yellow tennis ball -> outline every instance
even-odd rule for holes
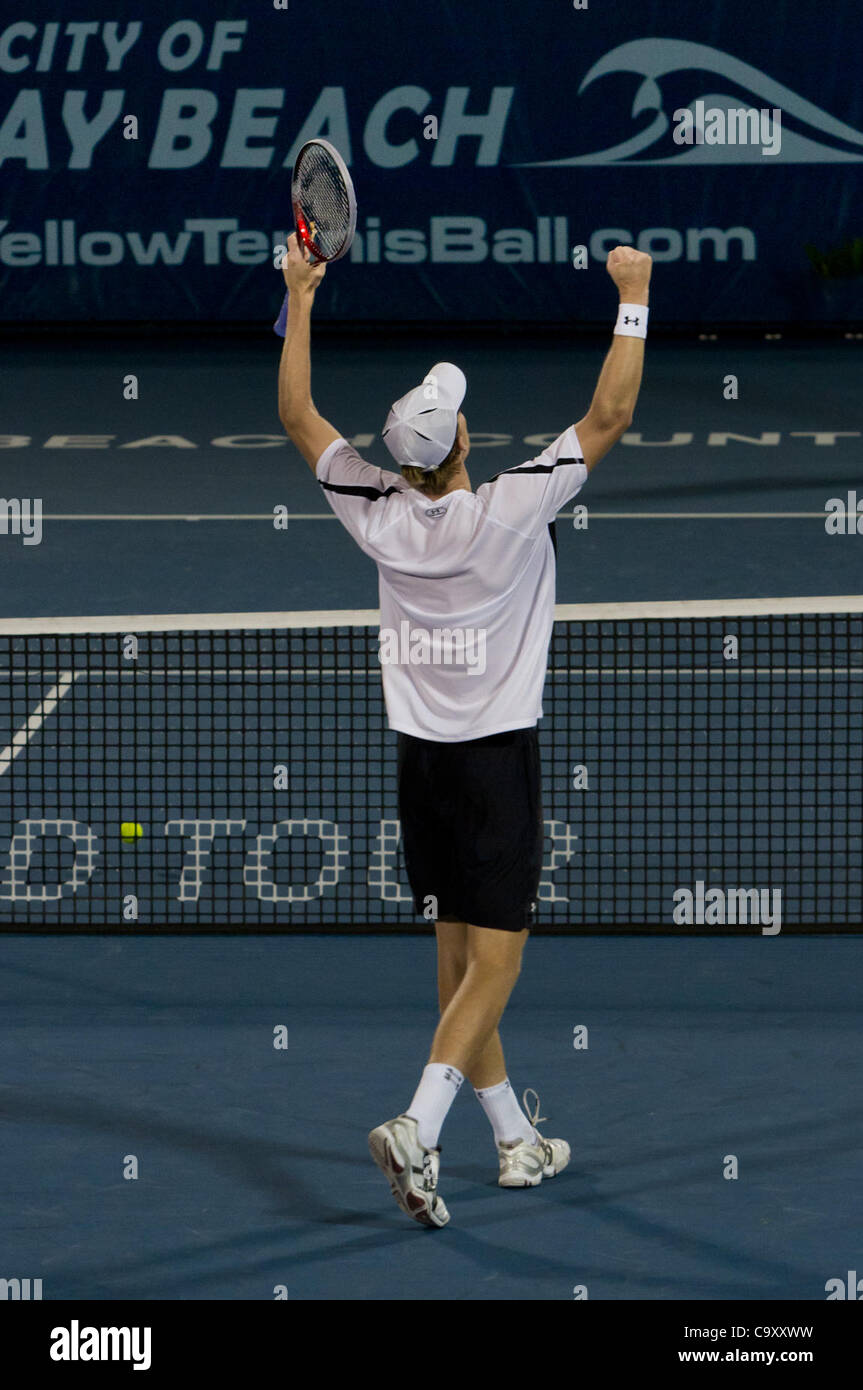
[[[140,823],[125,822],[121,824],[120,831],[123,842],[127,844],[133,844],[143,836],[143,830]]]

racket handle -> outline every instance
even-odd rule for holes
[[[273,327],[275,333],[282,337],[286,336],[287,317],[288,307],[289,291],[286,291],[282,307],[278,318]]]

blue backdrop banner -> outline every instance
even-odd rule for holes
[[[614,243],[633,244],[667,267],[654,300],[654,323],[863,318],[863,87],[856,71],[863,48],[863,6],[842,3],[802,6],[794,0],[751,0],[745,7],[718,0],[646,0],[638,6],[610,6],[599,0],[547,0],[530,7],[487,0],[371,6],[339,0],[323,14],[294,0],[166,3],[93,0],[68,20],[62,7],[34,2],[0,22],[0,314],[3,320],[273,320],[282,297],[275,260],[291,226],[290,169],[301,143],[319,134],[336,144],[350,167],[358,197],[357,236],[350,256],[329,270],[315,311],[332,319],[608,321],[610,310],[604,260]]]

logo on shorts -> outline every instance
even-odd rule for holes
[[[435,508],[426,509],[425,514],[427,517],[436,518],[445,515],[447,511],[447,506],[433,507]]]

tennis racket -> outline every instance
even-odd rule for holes
[[[349,250],[354,237],[356,225],[356,200],[351,178],[343,159],[333,145],[322,139],[312,139],[300,149],[293,169],[291,191],[294,219],[299,241],[307,250],[313,264],[338,260]],[[282,337],[286,331],[288,296],[286,292],[280,315],[273,330]]]

